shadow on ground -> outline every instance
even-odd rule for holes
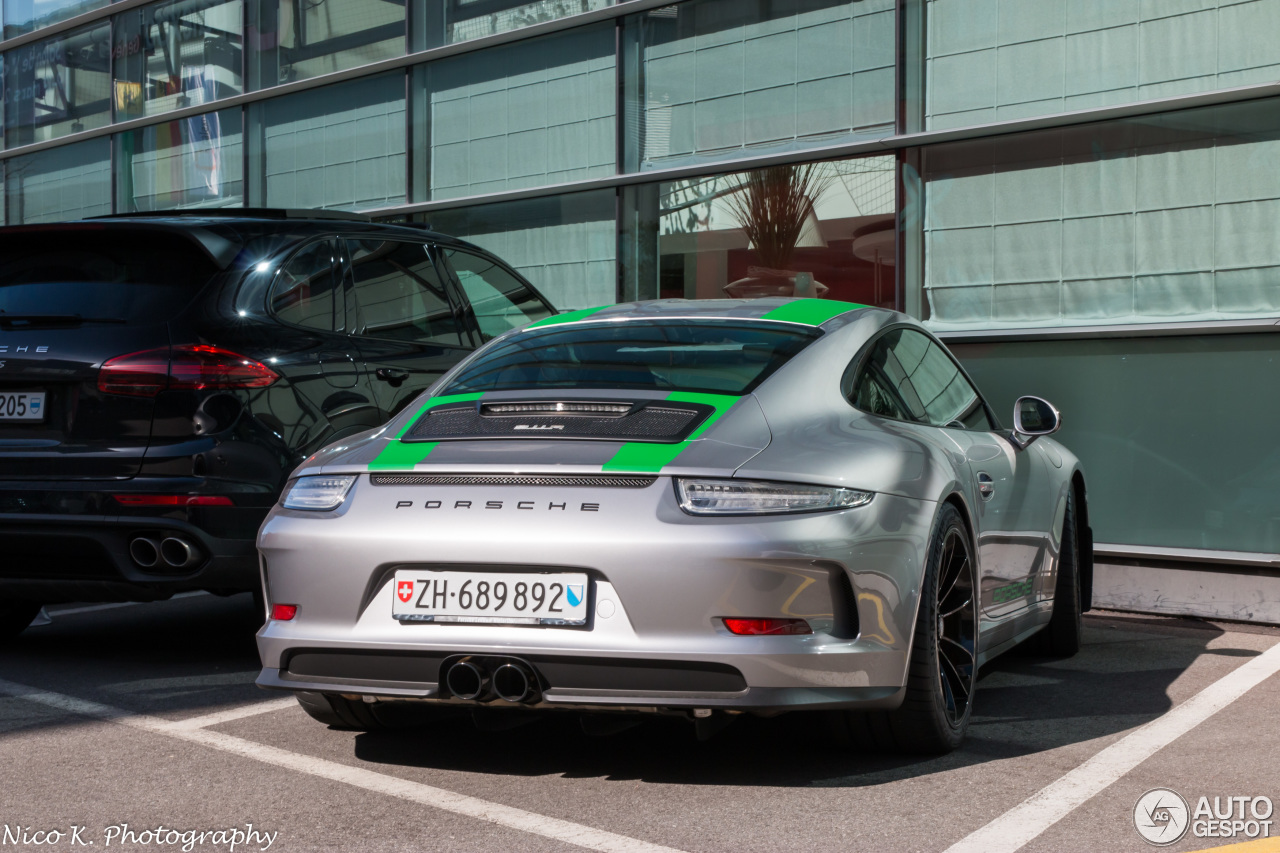
[[[823,713],[792,713],[771,719],[741,717],[707,742],[698,742],[691,723],[678,718],[653,718],[634,728],[606,738],[586,737],[575,714],[545,714],[518,728],[501,731],[478,731],[467,716],[440,721],[428,727],[362,734],[355,739],[355,757],[373,763],[507,775],[589,777],[683,784],[853,787],[874,785],[1004,758],[1030,754],[1125,731],[1155,718],[1172,707],[1166,690],[1223,631],[1205,623],[1090,617],[1086,620],[1086,647],[1073,659],[1053,662],[1014,652],[995,661],[982,672],[970,736],[961,750],[943,757],[909,757],[857,753],[834,745]],[[1252,651],[1221,649],[1210,653],[1249,656]]]

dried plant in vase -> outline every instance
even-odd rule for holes
[[[772,295],[793,295],[814,296],[826,292],[826,287],[814,281],[811,274],[790,270],[791,259],[814,213],[816,203],[829,187],[833,178],[825,163],[768,167],[748,173],[735,190],[723,198],[729,213],[746,235],[756,254],[760,265],[748,267],[748,276],[727,285],[724,290],[732,296],[749,297]]]

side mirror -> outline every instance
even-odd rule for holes
[[[1020,398],[1015,402],[1013,425],[1014,434],[1021,446],[1026,447],[1038,436],[1053,434],[1060,429],[1062,422],[1061,414],[1052,404],[1038,397],[1025,396]]]

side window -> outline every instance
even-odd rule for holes
[[[353,295],[359,319],[353,333],[371,337],[457,347],[464,345],[459,326],[443,284],[423,244],[369,239],[365,240],[346,240],[353,279]]]
[[[333,271],[332,244],[326,240],[308,244],[289,259],[278,272],[269,297],[271,311],[281,320],[287,323],[327,331],[334,329],[336,287],[337,281]]]
[[[461,250],[447,249],[445,253],[471,305],[484,340],[488,340],[510,330],[547,317],[551,313],[540,299],[522,282],[490,260]]]
[[[925,335],[910,329],[897,329],[885,334],[877,341],[855,380],[851,400],[859,409],[881,416],[945,427],[979,430],[993,429],[980,397],[945,350]]]

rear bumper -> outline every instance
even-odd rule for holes
[[[256,589],[261,582],[253,539],[216,538],[188,521],[168,518],[79,515],[49,515],[0,513],[0,595],[42,602],[158,600],[186,590],[242,591]],[[129,544],[137,536],[182,538],[196,547],[201,558],[188,568],[177,569],[161,564],[146,570],[130,557]]]

